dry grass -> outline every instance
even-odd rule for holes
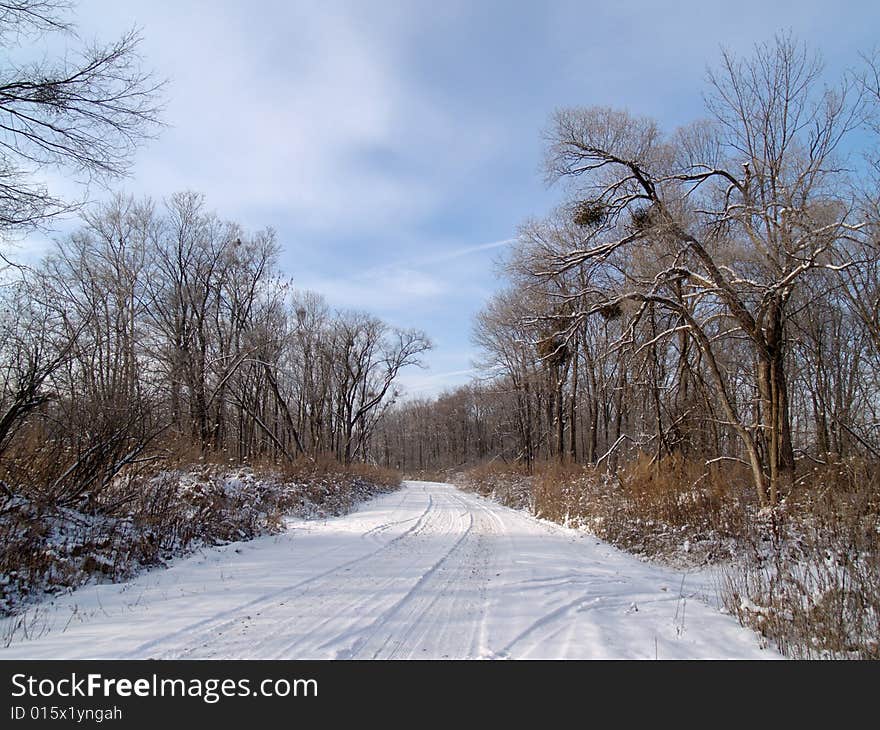
[[[750,525],[750,531],[741,543],[746,549],[741,559],[725,569],[721,590],[725,607],[741,621],[775,642],[786,655],[796,658],[845,658],[880,659],[880,473],[874,465],[858,459],[815,468],[802,475],[778,511],[760,515]]]
[[[407,471],[404,475],[404,479],[411,480],[432,482],[447,483],[453,481],[460,470],[455,468],[443,468],[441,469],[420,469]]]
[[[569,526],[588,529],[602,539],[631,552],[678,563],[697,564],[729,557],[732,542],[743,530],[745,504],[749,503],[748,477],[735,465],[714,465],[708,471],[703,464],[672,456],[655,463],[643,456],[612,475],[594,467],[571,464],[546,463],[535,466],[532,476],[517,465],[484,465],[466,472],[458,481],[466,487],[511,506],[528,509],[537,516]]]
[[[534,511],[534,502],[532,488],[533,478],[523,464],[495,461],[479,465],[453,477],[453,482],[463,489],[476,492],[482,496],[491,498],[506,506]]]
[[[707,470],[703,463],[672,456],[656,462],[643,455],[614,474],[579,465],[541,464],[529,476],[521,466],[490,464],[462,473],[458,481],[466,488],[564,525],[584,528],[604,540],[637,555],[684,567],[718,562],[724,566],[720,592],[724,608],[771,641],[786,655],[798,658],[880,658],[880,471],[876,464],[857,459],[805,469],[796,476],[777,509],[761,511],[753,496],[748,475],[736,462],[715,463]]]
[[[400,486],[401,480],[399,473],[380,467],[357,463],[344,465],[328,455],[317,459],[302,458],[281,467],[279,472],[280,478],[284,482],[302,485],[307,500],[322,507],[328,514],[339,515],[349,512],[356,503],[378,492],[391,490]]]

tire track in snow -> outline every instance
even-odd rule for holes
[[[486,594],[490,551],[485,544],[484,524],[480,518],[492,514],[483,507],[476,513],[460,494],[450,493],[450,497],[462,508],[469,519],[468,526],[454,545],[431,566],[402,598],[368,626],[331,640],[326,646],[332,646],[342,639],[359,636],[350,646],[336,652],[336,658],[377,658],[392,659],[404,656],[417,657],[419,647],[425,652],[424,639],[430,635],[435,642],[454,634],[455,649],[449,646],[448,651],[465,656],[482,655],[488,604]],[[463,616],[473,616],[465,646],[462,624]]]
[[[277,634],[282,634],[284,629],[290,626],[296,626],[298,633],[294,640],[267,650],[270,658],[286,658],[295,651],[310,651],[314,653],[324,651],[338,639],[338,634],[328,640],[322,639],[322,631],[337,622],[369,620],[369,609],[379,606],[397,591],[406,590],[405,570],[389,570],[388,566],[398,559],[401,569],[413,564],[420,556],[412,542],[420,538],[431,539],[436,536],[429,528],[444,527],[442,520],[448,517],[447,513],[436,509],[433,497],[429,494],[429,508],[432,512],[424,522],[419,530],[409,531],[396,543],[392,554],[370,555],[371,560],[381,560],[381,564],[371,571],[367,564],[359,564],[358,568],[363,570],[365,574],[350,576],[354,586],[342,584],[330,576],[320,584],[311,584],[307,590],[326,596],[327,601],[319,601],[321,610],[317,623],[304,624],[303,618],[315,609],[315,604],[307,604],[299,610],[306,612],[298,616],[284,619],[277,626]],[[254,646],[255,651],[278,642],[273,638],[268,641]],[[342,634],[356,633],[357,629],[349,627]],[[379,578],[383,570],[392,574],[383,579]],[[364,590],[356,590],[359,582],[363,584]],[[332,611],[325,610],[332,604]]]
[[[197,632],[201,635],[207,632],[213,633],[235,623],[240,613],[263,604],[267,604],[284,595],[302,588],[325,577],[358,565],[391,547],[419,528],[433,507],[433,500],[429,494],[428,504],[413,526],[375,550],[300,581],[291,586],[286,586],[274,591],[259,596],[249,601],[217,613],[163,636],[143,643],[125,654],[124,658],[137,658],[163,644],[182,639]],[[231,618],[231,621],[223,621]]]
[[[319,640],[326,628],[341,620],[359,620],[368,618],[370,610],[406,585],[402,570],[389,570],[388,566],[399,565],[404,568],[419,556],[412,543],[422,535],[426,539],[451,532],[445,523],[451,520],[450,511],[438,508],[433,495],[424,487],[419,491],[427,497],[427,504],[417,524],[386,544],[379,550],[298,583],[299,592],[292,587],[283,601],[272,600],[250,615],[239,612],[224,624],[211,626],[189,640],[190,645],[183,651],[166,654],[163,658],[186,656],[194,658],[216,656],[219,650],[225,656],[261,656],[267,658],[283,658],[293,655],[317,656]],[[283,639],[293,631],[297,633],[291,642]],[[235,636],[231,633],[237,627],[239,631]],[[382,578],[383,571],[391,574]]]
[[[468,537],[473,527],[474,522],[473,515],[469,514],[469,525],[448,551],[428,569],[404,595],[401,599],[384,612],[372,623],[365,628],[351,631],[336,637],[322,647],[328,647],[356,636],[360,636],[350,646],[336,652],[336,659],[347,659],[354,658],[377,632],[386,626],[390,619],[397,614],[421,593],[430,582],[435,573],[446,563]],[[378,658],[380,652],[391,639],[390,634],[371,658]],[[431,605],[437,601],[436,597]]]
[[[322,597],[318,622],[305,624],[303,619],[314,618],[315,605],[308,603],[300,608],[301,616],[282,621],[278,628],[279,632],[291,625],[296,625],[298,633],[294,639],[272,650],[270,656],[277,658],[289,657],[295,652],[310,652],[308,656],[333,656],[331,647],[338,642],[340,636],[355,635],[373,620],[371,616],[396,598],[412,588],[410,581],[419,579],[412,575],[413,566],[420,575],[426,569],[418,567],[420,562],[434,559],[423,548],[430,548],[435,539],[452,536],[457,528],[453,517],[447,509],[437,507],[437,501],[428,493],[433,513],[419,531],[408,533],[390,555],[375,556],[377,560],[381,557],[382,563],[374,566],[364,565],[357,566],[365,573],[353,575],[349,584],[340,585],[338,581],[327,581],[309,588],[319,594],[314,600]],[[335,634],[328,639],[322,632],[339,622],[345,627],[340,634]],[[326,612],[327,605],[332,605],[332,612]]]
[[[492,552],[485,543],[492,532],[487,523],[477,520],[477,530],[471,529],[466,537],[473,546],[461,545],[459,563],[437,576],[433,596],[427,605],[412,611],[409,617],[410,624],[403,637],[395,641],[390,652],[383,655],[381,650],[373,654],[372,658],[397,658],[407,651],[409,657],[417,656],[418,644],[413,645],[412,638],[424,639],[430,635],[436,640],[454,633],[457,641],[461,642],[462,630],[459,625],[463,616],[477,615],[471,623],[467,647],[459,643],[459,655],[464,656],[481,656],[486,653],[486,623],[489,615],[488,586]],[[469,504],[462,495],[453,495],[458,502],[473,515],[473,505]],[[492,512],[479,504],[478,517],[488,517],[494,522]],[[448,658],[453,649],[449,648],[443,656]],[[469,598],[470,592],[476,592],[476,597]],[[476,524],[472,517],[471,528]]]

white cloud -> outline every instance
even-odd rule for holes
[[[304,275],[295,279],[295,283],[299,288],[313,290],[323,295],[331,306],[342,309],[391,310],[403,310],[421,305],[426,300],[437,299],[448,292],[448,283],[443,278],[413,269],[392,266],[378,267],[348,276]]]
[[[406,75],[406,24],[423,22],[415,8],[386,12],[378,19],[357,4],[281,3],[256,12],[249,5],[223,4],[194,12],[180,3],[158,3],[133,10],[125,3],[103,8],[83,20],[100,26],[108,37],[130,24],[133,13],[144,27],[144,49],[148,62],[170,78],[167,118],[171,126],[141,154],[136,172],[137,191],[158,195],[189,187],[206,193],[210,205],[231,217],[262,216],[265,225],[267,211],[281,212],[301,230],[337,233],[407,228],[438,209],[450,192],[449,177],[459,175],[497,152],[504,136],[473,109],[466,118]],[[370,159],[374,152],[394,156],[392,165]]]
[[[501,240],[475,245],[457,248],[446,251],[426,257],[420,260],[420,265],[424,265],[440,263],[450,261],[482,252],[508,246],[514,243],[518,239],[514,238],[508,238]]]
[[[475,245],[463,246],[365,269],[346,275],[339,273],[333,276],[304,272],[294,278],[298,288],[320,292],[333,307],[343,308],[394,311],[403,315],[423,305],[460,294],[465,286],[462,267],[458,260],[470,256],[509,245],[516,240],[512,238]]]

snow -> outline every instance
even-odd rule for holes
[[[91,585],[0,623],[0,633],[13,643],[0,650],[0,658],[475,658],[780,658],[776,651],[762,647],[759,637],[710,604],[710,575],[681,572],[646,564],[584,533],[542,521],[446,484],[408,481],[401,490],[376,498],[348,516],[319,520],[289,519],[284,533],[202,551],[122,584]]]

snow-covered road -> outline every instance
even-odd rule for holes
[[[324,521],[291,520],[286,533],[200,552],[165,569],[148,572],[126,584],[89,586],[30,611],[27,628],[32,640],[17,639],[0,653],[0,658],[652,658],[779,658],[775,651],[760,648],[757,636],[700,600],[706,589],[695,576],[647,565],[585,534],[546,523],[443,484],[410,481],[401,490],[366,503],[354,514]]]

